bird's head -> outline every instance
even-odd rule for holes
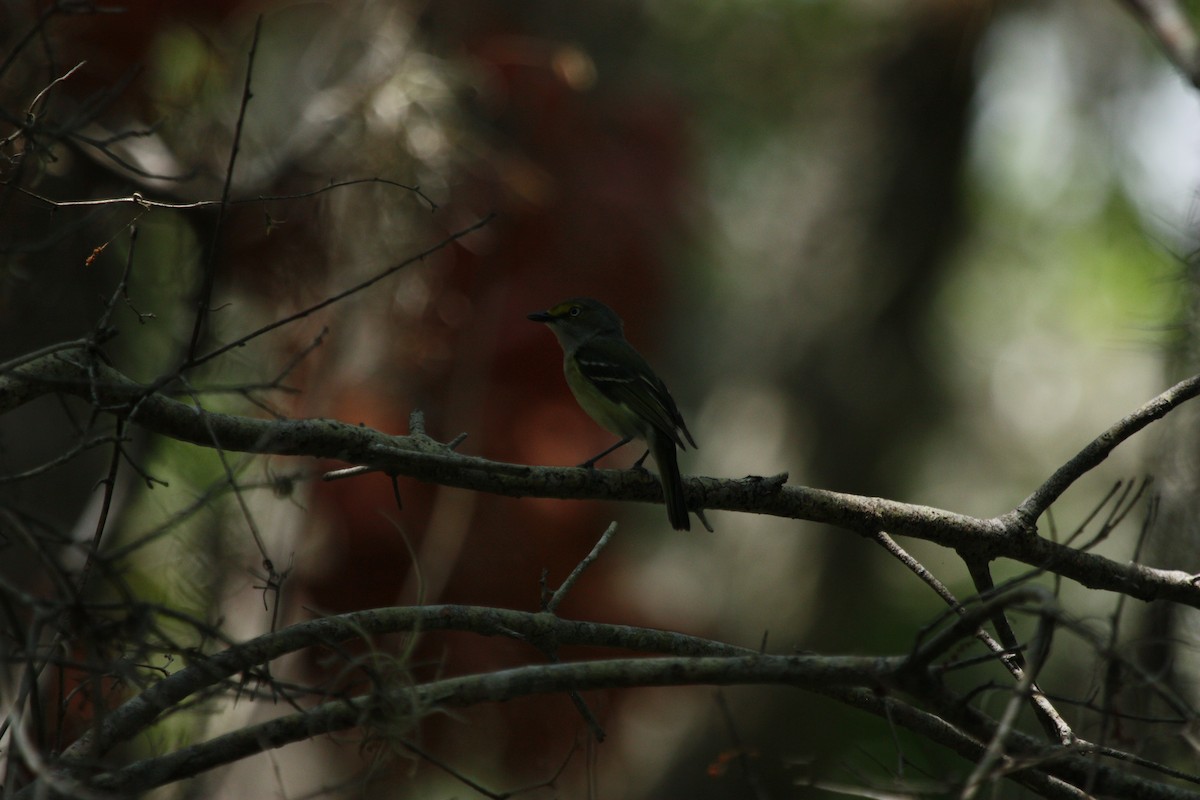
[[[580,297],[564,301],[546,310],[529,314],[528,319],[548,325],[566,349],[597,336],[610,335],[623,336],[623,323],[619,316],[606,305],[592,298]]]

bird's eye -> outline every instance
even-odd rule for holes
[[[572,317],[578,317],[583,309],[579,306],[572,306],[568,312],[568,315]]]

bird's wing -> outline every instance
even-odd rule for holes
[[[610,400],[628,407],[658,430],[666,434],[681,447],[686,447],[676,430],[681,428],[694,448],[695,444],[667,388],[632,346],[620,339],[597,339],[582,344],[576,349],[575,357],[581,373]]]

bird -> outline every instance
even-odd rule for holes
[[[677,458],[677,447],[686,450],[685,440],[693,448],[698,448],[664,382],[625,338],[622,319],[608,306],[594,298],[579,297],[566,300],[543,311],[528,314],[527,319],[548,325],[562,347],[566,382],[582,409],[603,428],[622,438],[619,442],[583,463],[581,467],[592,468],[597,460],[635,439],[644,440],[649,450],[633,465],[639,469],[646,456],[652,453],[659,470],[669,522],[675,530],[690,530],[689,513]]]

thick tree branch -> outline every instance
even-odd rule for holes
[[[113,746],[138,734],[165,712],[199,692],[288,653],[318,645],[330,646],[352,639],[400,632],[452,630],[522,639],[537,648],[584,644],[643,652],[670,653],[680,656],[746,656],[758,651],[668,631],[568,620],[546,613],[532,613],[491,608],[445,605],[367,610],[305,622],[237,644],[170,675],[105,715],[99,726],[88,731],[62,754],[66,760],[104,754]]]
[[[237,645],[165,679],[116,710],[103,722],[103,732],[122,727],[122,739],[205,687],[217,685],[236,674],[302,647],[403,630],[464,630],[544,642],[601,644],[688,655],[529,666],[492,673],[449,678],[416,685],[376,685],[369,694],[334,700],[90,778],[88,788],[124,792],[142,791],[320,734],[358,727],[385,731],[403,729],[434,709],[458,708],[534,695],[605,688],[694,685],[765,684],[789,686],[821,694],[913,729],[975,760],[984,752],[984,744],[1002,733],[1007,744],[992,778],[1005,775],[1050,797],[1079,797],[1076,787],[1090,781],[1105,796],[1196,800],[1200,793],[1136,776],[1095,760],[1088,745],[1045,745],[1017,731],[1004,728],[943,685],[940,669],[928,657],[969,636],[991,609],[976,609],[931,640],[919,653],[884,657],[799,655],[764,655],[745,649],[662,631],[562,620],[550,615],[453,606],[373,610],[308,622]],[[1028,588],[990,602],[1053,603],[1044,593]],[[96,740],[83,740],[65,754],[59,768],[71,769],[71,755],[91,753]],[[895,697],[905,694],[937,714],[933,715]],[[74,776],[59,773],[51,783],[69,784]]]
[[[67,352],[50,354],[0,375],[0,415],[39,396],[55,392],[80,396],[100,408],[165,436],[203,446],[243,452],[315,457],[363,465],[426,482],[507,496],[662,502],[661,487],[654,477],[640,472],[527,466],[460,454],[423,434],[391,436],[369,428],[327,419],[267,420],[207,411],[135,382],[104,364],[85,361],[85,354]],[[1020,509],[987,520],[931,507],[785,484],[786,476],[734,478],[686,477],[685,487],[691,507],[765,514],[829,524],[870,537],[879,531],[926,540],[983,559],[1008,558],[1066,577],[1090,588],[1111,591],[1144,600],[1165,599],[1200,608],[1200,588],[1190,573],[1118,562],[1036,536]],[[1177,385],[1121,421],[1064,466],[1023,505],[1036,508],[1101,461],[1120,442],[1200,392],[1200,376]]]
[[[904,659],[849,656],[782,656],[752,655],[729,657],[675,657],[607,660],[530,666],[436,681],[416,686],[393,687],[370,695],[325,703],[314,708],[234,731],[200,744],[185,747],[164,756],[144,760],[88,781],[97,789],[123,792],[144,791],[271,749],[330,732],[377,725],[394,730],[436,708],[459,708],[493,702],[503,702],[524,696],[608,688],[696,685],[771,684],[803,687],[882,685]]]

